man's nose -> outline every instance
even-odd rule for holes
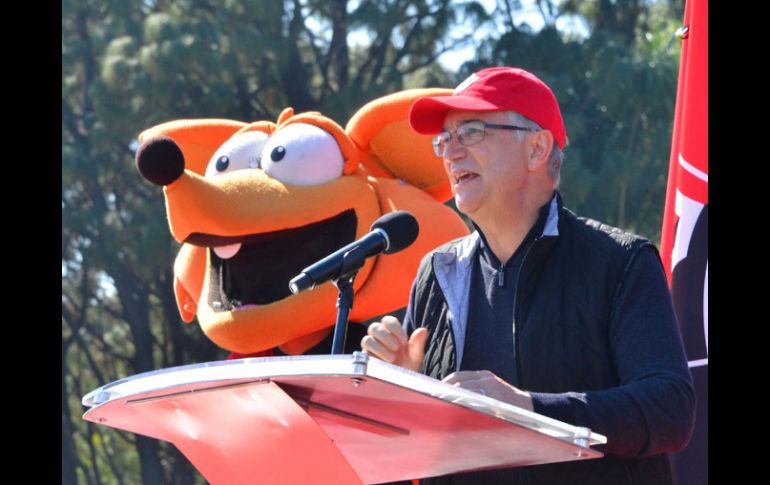
[[[459,142],[455,133],[446,144],[444,152],[443,157],[446,161],[456,160],[462,157],[465,153],[465,147],[461,144]]]

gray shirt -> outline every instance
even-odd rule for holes
[[[538,219],[510,259],[502,264],[490,249],[480,229],[481,241],[473,263],[466,336],[460,370],[488,370],[514,386],[518,385],[515,354],[515,329],[513,325],[513,311],[519,273],[527,252],[537,235],[541,234],[548,214],[548,203],[541,210]]]

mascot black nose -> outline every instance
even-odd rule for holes
[[[161,186],[169,185],[180,177],[184,171],[184,156],[182,152],[175,142],[171,139],[166,137],[159,137],[150,139],[142,144],[137,151],[135,159],[137,168],[143,177],[154,184]]]

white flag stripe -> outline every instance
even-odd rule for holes
[[[686,170],[698,178],[708,183],[708,174],[700,170],[692,165],[686,161],[680,153],[679,156],[679,164]]]
[[[674,244],[672,248],[672,252],[671,267],[674,268],[680,261],[686,257],[690,243],[691,236],[699,216],[703,208],[703,204],[687,197],[677,189],[675,197],[675,214],[680,217],[676,230]]]
[[[696,367],[707,366],[708,364],[708,358],[704,359],[701,359],[688,362],[688,367],[691,368]]]

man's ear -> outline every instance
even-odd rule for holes
[[[527,141],[529,158],[528,163],[528,171],[533,172],[547,166],[547,162],[554,147],[554,138],[552,133],[548,130],[541,130],[530,134]]]

